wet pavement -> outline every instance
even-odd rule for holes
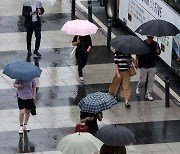
[[[0,27],[0,67],[1,71],[0,76],[0,144],[0,153],[5,154],[26,153],[47,154],[60,153],[56,150],[56,146],[63,137],[74,132],[74,127],[79,121],[79,109],[77,105],[79,101],[88,94],[97,91],[107,92],[111,81],[114,75],[113,52],[106,49],[106,29],[103,28],[103,23],[107,26],[107,21],[103,11],[103,7],[99,6],[98,2],[93,2],[93,11],[95,16],[99,18],[101,22],[97,22],[95,18],[93,22],[98,25],[99,29],[96,35],[92,35],[93,47],[88,58],[88,62],[84,70],[84,85],[79,81],[75,59],[70,59],[69,55],[72,49],[71,43],[72,37],[67,35],[59,30],[65,22],[71,19],[70,15],[71,5],[70,1],[64,0],[57,0],[52,4],[47,0],[43,2],[46,12],[42,17],[42,40],[40,49],[41,59],[35,56],[27,57],[25,38],[26,34],[23,25],[23,19],[21,15],[22,1],[4,0],[0,2],[0,18],[1,22]],[[178,154],[180,150],[180,108],[173,102],[179,102],[172,96],[170,102],[170,108],[165,108],[165,98],[164,89],[156,80],[153,92],[154,101],[147,101],[144,97],[145,93],[145,89],[142,90],[141,94],[138,98],[135,93],[135,87],[138,81],[139,73],[137,70],[137,75],[131,79],[131,87],[132,95],[130,101],[132,109],[128,110],[124,108],[124,102],[122,98],[119,98],[118,104],[114,106],[111,110],[105,111],[103,121],[99,122],[99,126],[110,124],[121,124],[131,129],[135,134],[139,141],[133,145],[127,146],[127,150],[129,154]],[[13,80],[2,74],[3,67],[13,61],[27,61],[33,63],[42,69],[42,76],[37,80],[38,84],[37,95],[37,116],[30,116],[29,125],[31,131],[22,135],[18,134],[19,123],[18,120],[18,110],[17,103],[12,86]],[[87,6],[87,2],[76,0],[76,16],[80,19],[87,19],[87,14],[82,6]],[[170,71],[168,71],[171,81],[171,88],[178,94],[180,94],[179,84],[180,79]],[[158,70],[157,75],[163,80],[168,68],[160,61],[158,61]],[[130,32],[122,25],[112,30],[115,35],[124,34],[130,34]],[[10,11],[5,9],[5,6],[13,5],[18,8]]]

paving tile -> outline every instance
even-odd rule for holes
[[[180,151],[180,142],[176,142],[178,143],[166,143],[166,145],[171,149],[169,150],[176,151],[174,150],[179,151]]]
[[[28,153],[39,154],[49,154],[61,153],[56,150],[56,146],[63,137],[74,132],[75,126],[79,121],[80,110],[77,105],[81,99],[90,93],[98,91],[107,92],[111,81],[114,75],[114,67],[113,52],[106,49],[106,35],[102,27],[96,23],[99,28],[97,33],[92,35],[93,47],[89,55],[86,67],[84,69],[84,85],[79,81],[76,63],[75,59],[70,59],[69,55],[72,49],[71,41],[73,36],[66,34],[60,30],[62,26],[66,21],[71,20],[71,3],[66,0],[60,0],[52,1],[46,0],[42,1],[46,11],[42,18],[42,36],[40,52],[42,55],[41,59],[33,56],[27,58],[26,43],[26,33],[23,24],[23,18],[21,15],[23,1],[0,0],[0,18],[1,22],[0,27],[0,55],[1,59],[0,66],[0,94],[1,98],[0,103],[0,154]],[[144,100],[145,89],[143,89],[141,94],[138,98],[135,93],[135,89],[139,76],[139,70],[137,70],[137,75],[131,78],[132,94],[130,101],[132,108],[128,110],[124,108],[124,99],[120,98],[117,104],[110,110],[102,112],[104,117],[102,122],[97,122],[100,128],[107,124],[120,124],[132,130],[138,139],[138,142],[134,145],[126,146],[129,154],[159,154],[164,153],[179,154],[180,133],[179,128],[180,120],[179,108],[171,101],[171,108],[165,108],[164,90],[155,82],[153,92],[154,102]],[[14,90],[12,86],[13,80],[3,74],[2,73],[4,66],[13,61],[27,61],[32,63],[39,67],[43,70],[41,77],[37,79],[38,85],[37,91],[38,91],[36,104],[37,108],[37,115],[30,117],[28,124],[31,130],[28,134],[24,133],[22,136],[18,134],[19,124],[18,120],[19,112],[16,99],[14,96]],[[102,14],[98,13],[99,9],[105,11],[97,5],[100,2],[94,1],[93,11],[97,17],[102,18]],[[76,17],[80,19],[86,19],[87,14],[78,7],[76,11]],[[118,34],[130,34],[122,26],[117,29],[113,28],[113,33]],[[33,34],[32,43],[33,48],[35,38]],[[83,1],[82,4],[87,7],[87,2]],[[11,11],[6,9],[13,5]]]
[[[163,143],[161,144],[156,144],[158,145],[154,144],[149,144],[145,146],[141,145],[131,146],[127,146],[128,151],[133,152],[143,152],[152,151],[150,152],[159,151],[167,151],[165,150],[169,151],[169,148]]]
[[[152,152],[152,154],[179,154],[179,151],[162,151],[160,152]]]

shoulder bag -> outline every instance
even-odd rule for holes
[[[132,65],[129,69],[129,74],[131,77],[135,75],[136,73],[134,66]]]

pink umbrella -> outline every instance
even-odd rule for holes
[[[68,34],[73,35],[78,35],[82,36],[94,34],[97,32],[98,28],[95,24],[92,23],[87,20],[82,20],[76,19],[78,20],[74,20],[68,21],[66,22],[61,29],[63,31]]]

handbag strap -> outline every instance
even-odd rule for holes
[[[77,42],[79,39],[79,35],[77,35]]]

